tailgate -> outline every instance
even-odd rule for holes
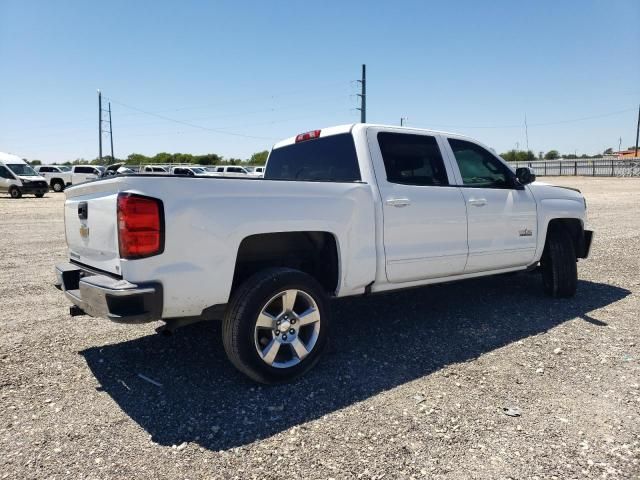
[[[121,274],[117,224],[117,208],[118,186],[114,181],[108,182],[98,182],[68,189],[64,210],[66,239],[68,247],[70,259],[93,268],[116,274]]]

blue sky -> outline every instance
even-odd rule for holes
[[[362,62],[368,65],[368,122],[396,124],[405,116],[410,126],[448,130],[470,135],[500,151],[525,146],[524,115],[529,121],[529,147],[536,152],[555,148],[562,152],[597,153],[608,147],[629,146],[635,142],[635,124],[640,96],[640,4],[639,0],[510,2],[506,1],[287,2],[283,1],[111,1],[107,2],[0,0],[0,150],[49,162],[97,157],[97,87],[112,101],[115,153],[120,158],[133,152],[151,154],[162,151],[198,153],[213,152],[243,159],[283,138],[307,130],[360,120],[355,95]],[[167,117],[202,128],[169,121]]]

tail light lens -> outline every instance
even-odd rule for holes
[[[163,205],[160,200],[135,194],[122,193],[118,195],[117,210],[120,257],[124,259],[137,259],[160,254],[164,248],[164,218]]]

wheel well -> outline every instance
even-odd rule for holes
[[[328,232],[310,231],[301,232],[282,232],[252,235],[246,238],[241,242],[236,260],[232,292],[248,278],[257,272],[266,268],[277,267],[288,267],[302,271],[312,276],[324,287],[325,291],[331,295],[335,294],[338,286],[339,273],[337,243],[334,236]]]
[[[564,229],[569,232],[574,244],[574,250],[577,254],[582,251],[584,242],[583,227],[581,220],[569,218],[562,218],[560,219],[552,219],[549,223],[547,230],[547,239],[550,233],[558,229]]]

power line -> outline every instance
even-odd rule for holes
[[[591,116],[550,122],[536,123],[528,123],[528,127],[537,127],[548,126],[571,123],[584,121],[616,115],[635,110],[635,106],[634,108],[625,109]],[[435,124],[435,126],[447,128],[491,129],[522,128],[522,124],[498,125],[483,125],[485,126],[477,125],[473,126],[467,125],[453,125]]]
[[[166,116],[144,110],[115,100],[111,98],[112,102],[127,108],[168,121],[199,129],[216,133],[246,138],[269,140],[273,140],[273,138],[241,134],[208,127],[176,119]]]
[[[226,105],[234,105],[250,103],[253,104],[273,100],[278,98],[294,96],[316,92],[320,89],[324,89],[341,85],[345,86],[351,83],[346,81],[335,82],[319,85],[297,90],[283,91],[273,94],[257,96],[252,98],[246,98],[202,105],[193,105],[155,111],[153,113],[161,114],[167,112],[173,112],[178,111],[215,108]],[[84,116],[79,119],[63,122],[59,122],[42,125],[25,127],[14,130],[4,131],[3,133],[13,134],[18,132],[53,128],[66,125],[80,125],[85,123],[96,117]],[[118,118],[121,118],[145,114],[147,112],[141,112],[133,113],[122,113]]]

